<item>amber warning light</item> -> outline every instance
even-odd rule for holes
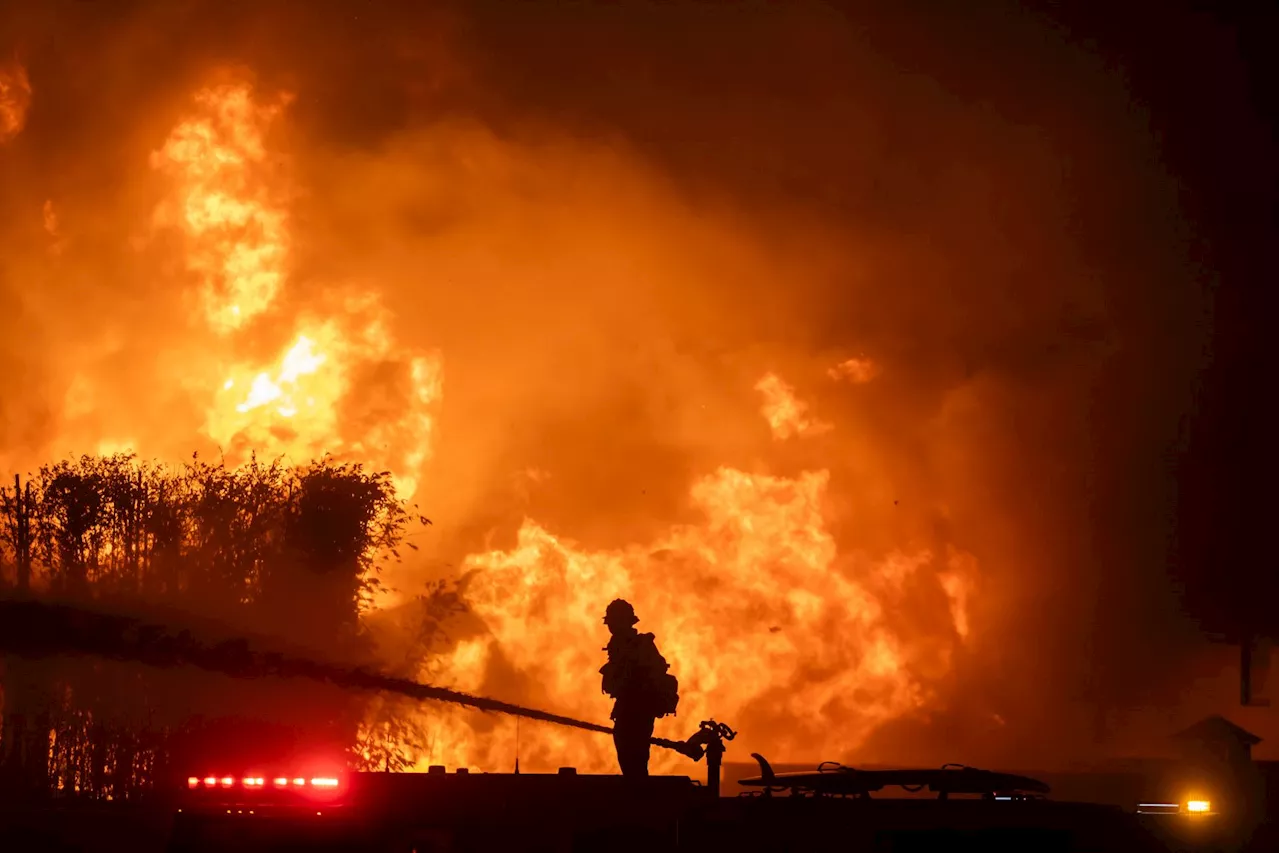
[[[1198,799],[1189,799],[1184,802],[1144,802],[1139,804],[1137,813],[1148,815],[1181,815],[1202,816],[1215,814],[1211,800]]]

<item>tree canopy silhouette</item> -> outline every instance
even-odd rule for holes
[[[214,621],[236,631],[268,634],[327,655],[354,657],[364,650],[358,617],[378,588],[381,563],[395,558],[411,516],[395,494],[389,474],[325,458],[298,467],[255,459],[234,468],[193,457],[187,464],[172,468],[122,454],[60,461],[0,489],[0,584],[19,595],[43,595],[66,601],[162,609]],[[338,752],[356,744],[367,698],[341,694],[317,685],[245,682],[179,670],[149,670],[125,663],[79,658],[32,662],[9,657],[0,673],[3,690],[3,727],[0,731],[0,795],[36,797],[55,795],[119,799],[135,796],[171,773],[281,737],[260,735],[268,726],[283,727],[312,748],[327,746]]]

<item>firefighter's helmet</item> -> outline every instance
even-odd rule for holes
[[[631,604],[624,599],[615,599],[606,608],[604,619],[604,624],[617,624],[634,625],[639,621]]]

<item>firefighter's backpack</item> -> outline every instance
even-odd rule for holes
[[[657,675],[654,694],[656,715],[662,717],[676,714],[679,699],[677,678],[668,671]]]

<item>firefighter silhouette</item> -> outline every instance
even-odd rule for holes
[[[657,648],[653,633],[639,633],[634,626],[639,621],[631,604],[619,598],[608,605],[603,621],[613,635],[607,646],[608,661],[600,670],[603,691],[615,700],[612,716],[614,723],[614,738],[620,770],[624,776],[647,776],[650,746],[656,718],[675,714],[678,701],[678,682],[668,671],[669,666]]]

